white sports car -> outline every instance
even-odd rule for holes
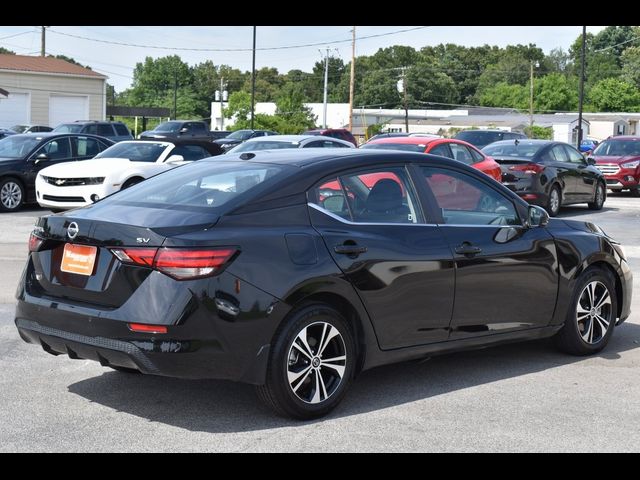
[[[41,206],[56,211],[85,206],[118,191],[129,187],[159,173],[187,162],[217,155],[222,152],[219,146],[210,142],[190,141],[144,141],[135,140],[120,142],[108,148],[90,160],[53,165],[40,171],[36,179],[36,199]]]

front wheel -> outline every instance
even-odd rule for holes
[[[550,191],[548,200],[547,204],[545,208],[547,211],[550,217],[554,217],[558,215],[561,205],[561,197],[562,197],[560,188],[555,184]]]
[[[605,187],[602,183],[598,183],[595,192],[594,197],[594,201],[588,203],[588,208],[592,210],[601,210],[604,204],[606,196],[606,191]]]
[[[606,346],[613,332],[617,314],[617,300],[614,281],[610,272],[599,268],[588,268],[579,278],[576,284],[567,316],[563,327],[556,336],[557,344],[563,351],[575,355],[587,355],[599,352]]]
[[[300,419],[312,419],[326,415],[342,400],[352,380],[356,358],[353,336],[349,326],[341,314],[330,306],[322,304],[313,304],[296,311],[289,319],[278,334],[272,346],[265,384],[256,387],[258,396],[264,403],[280,415]]]
[[[23,205],[25,196],[25,192],[20,182],[12,178],[7,178],[0,181],[0,211],[4,211],[9,212],[18,210]]]

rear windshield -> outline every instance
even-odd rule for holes
[[[187,164],[163,173],[104,199],[101,204],[123,205],[183,210],[202,210],[220,214],[220,208],[237,197],[246,196],[260,186],[267,186],[278,178],[286,167],[273,165],[251,164],[236,162],[205,162]]]
[[[271,149],[290,149],[299,147],[299,143],[290,141],[248,141],[235,147],[228,153],[236,153],[250,151],[257,151]]]
[[[500,157],[533,157],[542,149],[549,145],[545,143],[538,143],[534,144],[514,141],[513,142],[493,144],[494,145],[489,145],[482,149],[482,152],[489,156]]]
[[[636,140],[606,140],[598,146],[593,153],[594,155],[609,156],[635,156],[640,155],[640,141]]]
[[[79,133],[81,132],[84,125],[80,124],[61,124],[54,128],[53,131],[59,133]]]
[[[366,149],[391,150],[397,150],[413,152],[424,153],[426,148],[426,144],[409,144],[391,143],[387,143],[373,144],[369,143],[362,146],[359,148]]]
[[[108,148],[96,156],[95,159],[104,158],[122,158],[137,162],[156,162],[160,156],[168,146],[166,144],[158,143],[136,142],[120,142]]]
[[[501,140],[503,134],[498,132],[468,131],[464,131],[458,133],[454,138],[465,141],[474,145],[487,145],[494,142]]]

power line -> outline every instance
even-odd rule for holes
[[[253,48],[207,48],[177,47],[137,44],[92,38],[58,31],[49,29],[49,32],[61,35],[84,40],[115,45],[141,48],[167,50],[186,51],[217,52],[240,52],[253,51]],[[311,47],[325,45],[352,42],[351,38],[347,39],[328,42],[320,42],[296,45],[290,45],[275,47],[264,47],[255,49],[261,51],[290,49]],[[381,37],[414,31],[422,29],[429,28],[429,26],[420,26],[411,28],[359,37],[355,40],[362,40]]]
[[[627,40],[601,49],[599,49],[594,51],[594,53],[598,53],[623,45],[639,39],[640,39],[640,36]]]
[[[4,37],[0,37],[0,40],[2,40],[19,36],[30,33],[33,33],[32,29],[28,31],[26,31],[10,35]]]

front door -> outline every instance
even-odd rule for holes
[[[446,340],[453,308],[454,274],[452,255],[441,230],[436,225],[427,225],[405,168],[401,167],[382,167],[378,169],[354,172],[325,180],[309,192],[311,222],[322,237],[328,250],[345,276],[351,283],[364,304],[373,323],[381,348],[388,349],[417,345]]]
[[[576,170],[576,200],[581,200],[585,202],[589,202],[594,201],[595,195],[595,189],[597,182],[597,174],[588,165],[582,154],[570,146],[566,145],[564,147],[567,153],[567,157],[572,165]]]
[[[456,266],[455,304],[451,324],[451,339],[463,338],[544,326],[551,320],[555,307],[558,284],[556,248],[552,236],[543,228],[527,228],[523,226],[513,202],[490,184],[462,171],[453,169],[427,166],[417,169],[427,188],[427,209],[435,204],[436,221],[449,244]]]
[[[555,169],[557,173],[557,177],[562,185],[562,199],[568,203],[573,202],[579,199],[577,192],[577,181],[578,175],[577,171],[570,161],[566,150],[563,145],[557,144],[550,149],[543,157],[544,166],[549,166]]]

